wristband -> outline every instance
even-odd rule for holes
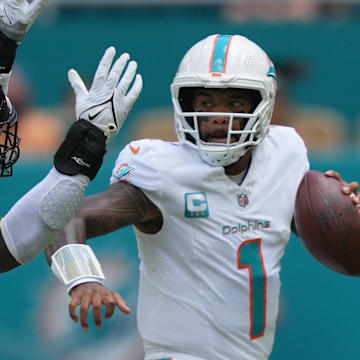
[[[94,179],[102,163],[104,154],[106,153],[106,137],[100,129],[86,120],[80,119],[73,124],[70,128],[63,143],[61,144],[54,157],[54,164],[56,169],[61,173],[67,175],[73,175],[80,174],[88,176],[90,180]]]
[[[100,279],[93,277],[89,276],[89,277],[82,278],[75,281],[69,284],[66,288],[67,293],[70,295],[72,289],[79,285],[86,283],[92,283],[94,282],[99,283],[102,285],[103,285],[103,281]]]
[[[69,293],[74,286],[75,286],[85,282],[93,282],[93,281],[102,283],[102,281],[105,277],[102,271],[100,264],[92,250],[88,245],[78,244],[69,244],[71,245],[66,245],[57,250],[51,257],[52,261],[51,268],[57,278],[65,284]]]

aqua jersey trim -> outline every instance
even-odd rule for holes
[[[226,62],[227,58],[228,50],[232,36],[233,35],[219,35],[215,40],[213,52],[210,63],[210,72],[215,73],[224,73],[226,69]]]

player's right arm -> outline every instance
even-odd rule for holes
[[[161,229],[163,218],[159,209],[140,189],[126,182],[116,182],[104,192],[84,198],[82,205],[78,213],[68,224],[59,235],[55,241],[46,251],[47,262],[52,266],[52,256],[57,252],[72,244],[86,244],[87,239],[103,235],[133,224],[142,232],[154,234]],[[108,318],[112,316],[116,305],[123,313],[128,314],[130,310],[121,296],[117,293],[96,282],[97,278],[92,280],[91,276],[80,279],[79,283],[69,283],[68,290],[72,299],[69,305],[69,313],[72,319],[77,322],[76,308],[80,305],[80,321],[84,331],[88,331],[88,310],[92,305],[94,320],[97,328],[102,328],[102,304],[108,308],[104,317]]]

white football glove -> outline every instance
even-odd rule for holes
[[[139,95],[142,89],[142,80],[141,75],[136,74],[137,64],[135,61],[130,61],[125,72],[123,72],[130,58],[129,54],[125,53],[120,56],[112,67],[113,62],[116,52],[114,47],[110,47],[106,51],[96,71],[92,85],[89,92],[76,71],[72,69],[68,72],[68,77],[76,97],[76,116],[78,120],[81,119],[87,120],[102,130],[107,138],[107,145],[118,132]],[[133,80],[135,81],[129,91],[128,90]]]
[[[29,29],[36,19],[42,10],[50,0],[33,0],[31,3],[26,0],[0,0],[0,31],[6,35],[9,39],[13,40],[19,44],[23,41]]]

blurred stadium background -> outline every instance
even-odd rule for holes
[[[146,137],[174,138],[169,87],[181,57],[191,45],[207,35],[215,33],[240,34],[247,36],[264,48],[277,66],[279,78],[279,96],[274,122],[296,127],[309,147],[311,168],[322,170],[333,168],[341,172],[347,180],[359,180],[360,98],[360,5],[355,1],[295,1],[275,0],[271,1],[239,0],[59,0],[53,4],[32,28],[27,39],[19,48],[10,94],[19,107],[23,152],[12,179],[2,179],[3,195],[0,210],[3,215],[17,199],[43,177],[51,166],[51,157],[64,132],[74,119],[71,91],[67,81],[67,71],[73,66],[83,76],[91,78],[99,59],[106,47],[114,45],[120,53],[126,51],[137,61],[144,80],[143,92],[118,137],[108,152],[104,166],[88,190],[88,195],[107,188],[113,163],[121,147],[131,139]],[[135,311],[128,317],[116,313],[99,332],[92,325],[88,334],[83,333],[78,324],[73,324],[67,314],[68,297],[60,283],[54,279],[46,264],[42,255],[32,263],[0,276],[2,294],[0,302],[0,360],[50,359],[59,360],[141,360],[142,352],[135,326]],[[310,256],[297,238],[292,237],[282,264],[282,296],[279,322],[272,359],[277,360],[348,359],[359,359],[359,279],[346,277],[327,270]],[[107,285],[120,291],[134,310],[136,306],[138,267],[137,250],[132,230],[128,228],[92,242],[108,276]]]

